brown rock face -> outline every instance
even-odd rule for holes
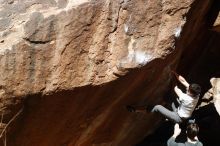
[[[165,103],[165,94],[170,91],[172,77],[169,70],[178,68],[182,72],[188,75],[184,70],[187,66],[189,60],[195,57],[196,48],[189,51],[189,46],[199,44],[206,34],[198,35],[203,29],[208,27],[203,23],[207,21],[209,12],[214,0],[199,1],[187,0],[142,1],[128,0],[101,0],[97,1],[91,0],[51,0],[47,1],[35,0],[1,0],[0,5],[0,99],[0,106],[2,118],[1,125],[10,124],[6,127],[7,135],[7,146],[14,146],[97,146],[130,146],[134,145],[144,137],[153,131],[160,121],[156,115],[149,114],[143,115],[128,113],[124,107],[128,104]],[[187,55],[183,60],[181,55]],[[23,111],[16,116],[20,109]]]

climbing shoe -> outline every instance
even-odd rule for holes
[[[135,112],[136,111],[135,107],[131,106],[132,105],[127,105],[126,108],[129,112]]]

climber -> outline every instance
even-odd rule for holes
[[[201,87],[197,84],[189,84],[182,76],[177,74],[176,72],[172,71],[172,72],[178,80],[181,83],[185,86],[187,90],[186,93],[183,93],[176,85],[174,89],[174,90],[178,97],[179,97],[177,100],[179,103],[178,109],[177,106],[176,108],[174,103],[172,103],[172,110],[173,111],[169,110],[161,105],[157,105],[152,108],[150,106],[142,107],[137,107],[128,105],[127,107],[126,107],[128,111],[133,112],[145,112],[149,111],[153,112],[157,112],[161,114],[166,118],[176,123],[181,123],[190,118],[198,102],[201,90]]]
[[[195,123],[191,123],[187,126],[186,130],[187,140],[185,143],[178,143],[175,141],[177,136],[181,133],[181,128],[180,130],[179,124],[175,124],[174,129],[174,134],[169,138],[167,142],[167,146],[203,146],[203,144],[199,141],[197,136],[199,131],[199,128],[197,124]]]

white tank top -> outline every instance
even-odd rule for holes
[[[191,117],[192,113],[194,110],[198,102],[199,98],[199,97],[194,98],[188,95],[189,94],[181,93],[183,94],[179,97],[180,103],[180,104],[178,108],[178,111],[177,112],[179,116],[183,118],[187,118]]]

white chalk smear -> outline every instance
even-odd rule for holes
[[[128,29],[129,29],[127,25],[125,23],[124,25],[124,29],[125,33],[128,33]]]
[[[136,63],[137,63],[143,66],[144,65],[145,65],[153,59],[152,55],[148,54],[145,53],[140,51],[136,51],[134,57],[136,58],[134,58]]]
[[[176,38],[179,38],[180,35],[182,30],[182,27],[181,26],[175,29],[175,33],[174,33]]]
[[[133,62],[135,64],[143,66],[145,65],[153,59],[153,56],[150,54],[144,53],[146,52],[138,51],[133,51],[132,53],[130,52],[127,57],[120,61],[123,63],[128,63],[128,64]]]

